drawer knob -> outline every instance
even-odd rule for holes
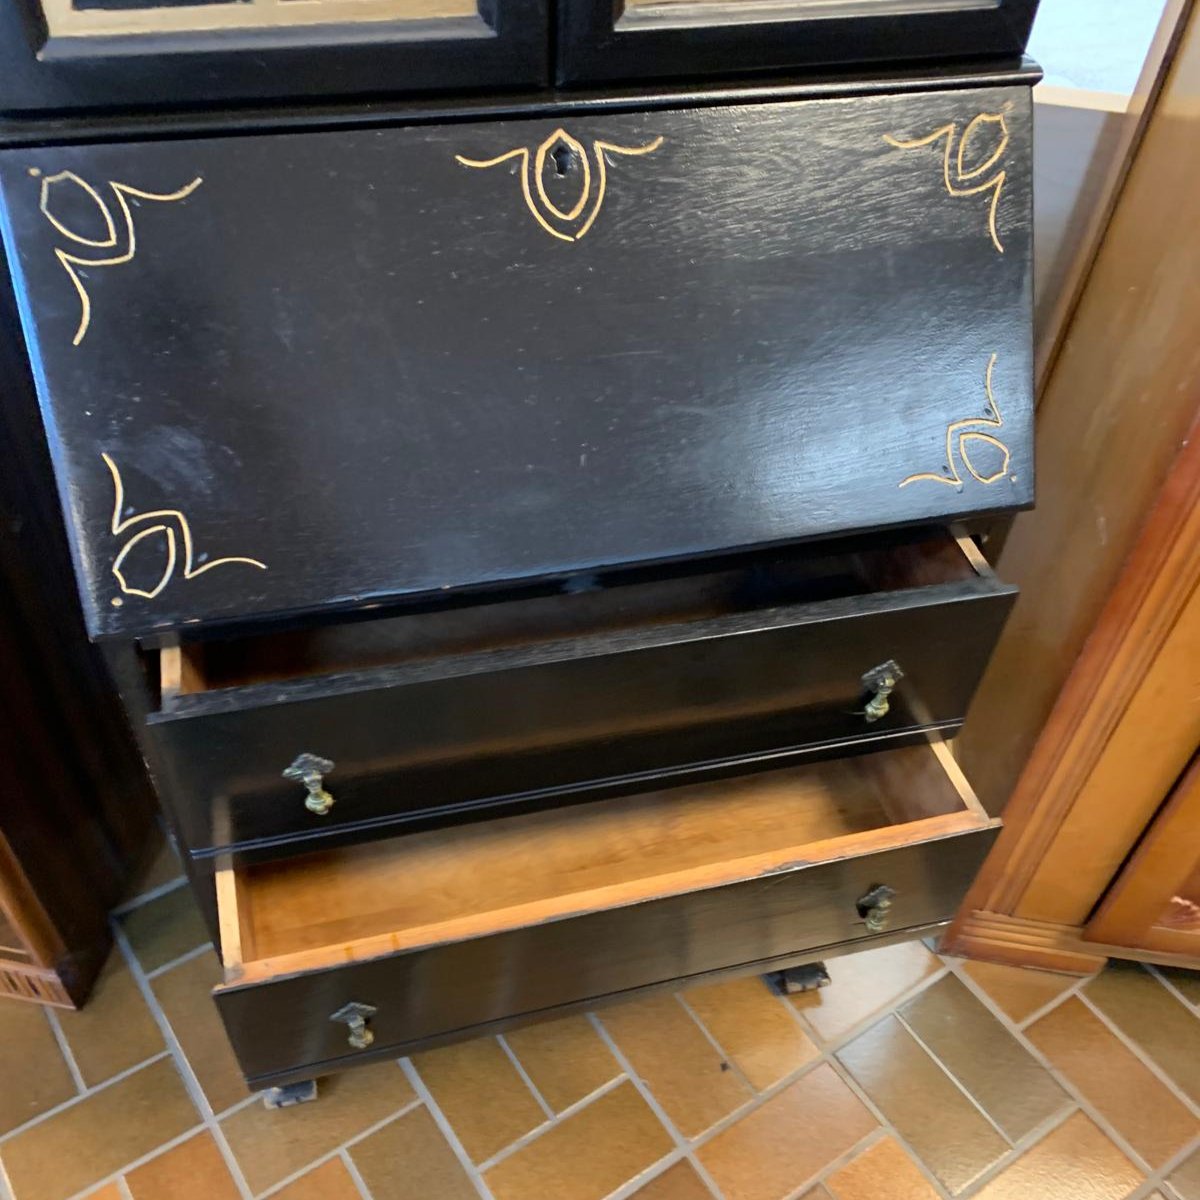
[[[329,1017],[331,1021],[345,1024],[348,1028],[348,1044],[355,1050],[365,1049],[373,1044],[376,1037],[368,1025],[369,1020],[378,1010],[372,1006],[357,1002],[350,1002]]]
[[[865,920],[865,924],[869,932],[880,932],[887,928],[896,893],[893,889],[885,885],[876,885],[857,901],[858,914]]]
[[[305,807],[314,814],[323,816],[329,812],[334,803],[334,797],[324,789],[324,776],[335,768],[335,762],[310,753],[301,753],[282,773],[283,777],[303,784],[307,792]]]
[[[872,723],[886,716],[890,708],[890,696],[904,675],[903,669],[893,660],[888,660],[865,673],[861,680],[864,689],[873,693],[863,712],[866,722]]]

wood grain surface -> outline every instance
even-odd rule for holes
[[[92,635],[135,634],[253,615],[359,607],[415,594],[575,572],[1022,506],[1032,500],[1028,91],[1017,87],[764,105],[295,135],[15,150],[0,155],[7,241],[15,248],[22,306]]]

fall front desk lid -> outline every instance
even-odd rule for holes
[[[1032,501],[1029,91],[1012,87],[760,105],[254,137],[12,150],[0,154],[4,232],[91,634],[137,636],[196,623],[371,604],[398,597],[1014,508]]]

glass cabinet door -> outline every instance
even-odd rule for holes
[[[632,78],[730,74],[829,65],[1013,56],[1023,53],[1038,0],[559,0],[559,83]]]
[[[245,101],[309,100],[368,95],[394,96],[438,90],[538,86],[547,76],[549,0],[0,0],[0,115],[89,108],[138,108]]]

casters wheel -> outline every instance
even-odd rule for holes
[[[263,1107],[273,1110],[316,1101],[318,1097],[317,1080],[313,1079],[265,1089],[262,1094]]]
[[[818,961],[768,974],[765,978],[775,991],[784,995],[792,995],[816,990],[829,985],[831,980],[824,963]]]

